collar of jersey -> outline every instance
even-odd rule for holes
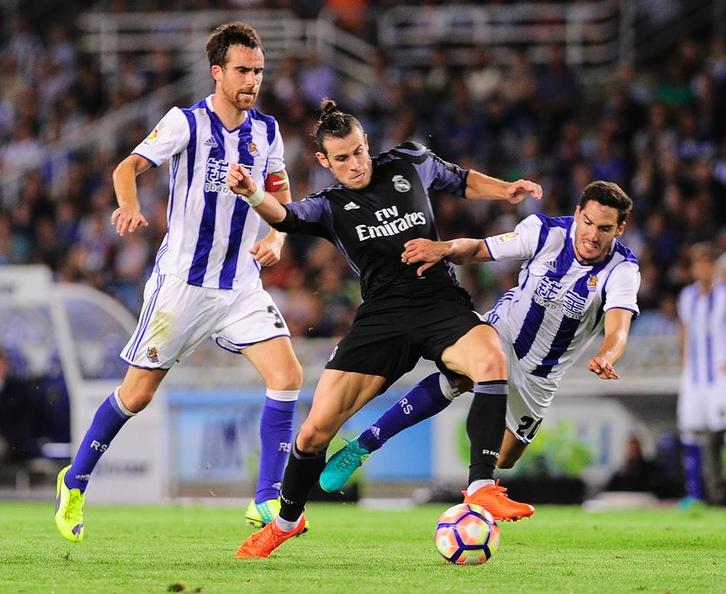
[[[213,109],[212,100],[213,95],[209,95],[205,101],[205,106],[210,118],[215,120],[223,129],[229,133],[234,133],[242,130],[251,128],[251,109],[246,111],[244,121],[238,126],[231,130],[226,128],[219,117]]]

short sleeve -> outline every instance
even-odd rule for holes
[[[150,133],[132,152],[141,156],[157,167],[178,153],[185,149],[189,142],[190,136],[189,124],[182,110],[174,106],[159,122]]]
[[[605,287],[606,293],[604,306],[603,307],[604,311],[615,308],[625,309],[630,311],[635,315],[639,315],[639,309],[637,303],[637,296],[640,285],[640,276],[639,267],[635,263],[628,261],[624,261],[616,266],[612,271],[607,279]]]
[[[518,224],[512,232],[488,237],[484,240],[492,260],[506,260],[515,259],[522,260],[532,258],[536,252],[543,222],[537,215],[530,215]]]
[[[284,145],[277,121],[274,121],[274,127],[275,133],[274,138],[270,144],[266,169],[267,175],[277,173],[285,169],[284,154]]]

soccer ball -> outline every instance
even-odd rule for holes
[[[489,560],[499,546],[499,528],[490,513],[480,506],[472,504],[462,503],[451,507],[439,517],[435,533],[435,543],[438,551],[448,562],[456,564],[482,564]]]

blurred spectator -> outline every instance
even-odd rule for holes
[[[621,65],[604,88],[589,84],[585,96],[580,75],[568,65],[563,46],[550,45],[544,66],[534,67],[535,50],[523,43],[515,48],[495,45],[476,48],[468,65],[460,67],[433,22],[429,32],[431,58],[424,68],[408,68],[396,54],[375,50],[371,84],[350,94],[355,104],[350,106],[380,144],[371,146],[372,153],[408,139],[424,143],[444,158],[481,169],[499,178],[534,178],[545,187],[546,198],[538,205],[527,201],[520,206],[475,205],[440,195],[431,196],[443,238],[508,230],[534,209],[557,215],[573,212],[583,187],[594,178],[612,179],[621,184],[636,202],[627,230],[629,243],[641,260],[642,284],[639,298],[643,315],[634,328],[669,328],[671,299],[689,280],[685,254],[690,243],[720,237],[726,249],[726,40],[687,39],[659,61],[666,70],[636,70],[631,62]],[[0,264],[44,262],[52,267],[58,278],[98,286],[137,310],[145,276],[166,229],[167,172],[154,169],[140,178],[139,198],[151,225],[132,244],[120,246],[107,220],[115,202],[109,187],[111,169],[166,110],[165,99],[149,94],[186,74],[184,56],[161,49],[151,54],[121,53],[117,71],[101,69],[97,57],[85,53],[70,25],[77,2],[71,2],[63,19],[47,24],[24,16],[0,38],[0,176],[24,172],[16,199],[0,206]],[[338,98],[343,83],[333,66],[314,53],[283,57],[266,83],[260,110],[276,114],[285,138],[286,165],[296,200],[330,184],[333,179],[307,155],[319,99],[326,94]],[[317,253],[316,242],[288,240],[284,265],[275,275],[277,289],[294,297],[279,300],[284,314],[288,302],[303,335],[337,333],[357,305],[345,292],[354,280],[345,265],[324,272],[307,257]],[[57,143],[103,115],[139,98],[146,107],[139,119],[117,130],[102,152],[98,147],[75,149]],[[461,269],[461,277],[482,312],[511,282],[511,270],[492,264]],[[327,5],[352,30],[368,35],[374,2],[357,2],[354,13],[346,16],[347,3],[306,0],[293,9],[311,18]],[[680,7],[661,0],[638,3],[648,19],[657,20]],[[164,8],[181,9],[211,5],[207,1],[168,0]],[[139,0],[127,0],[111,10],[148,8]],[[58,158],[37,168],[52,149]],[[417,8],[426,12],[432,3]]]
[[[609,480],[605,489],[607,491],[646,492],[655,492],[658,479],[658,469],[652,461],[645,458],[640,442],[637,437],[631,436],[628,440],[625,463]]]
[[[38,417],[43,409],[37,392],[29,381],[14,375],[8,355],[4,349],[0,348],[0,459],[9,462],[24,462],[39,457],[41,450],[42,418]]]

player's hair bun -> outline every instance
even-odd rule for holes
[[[319,123],[322,124],[329,118],[335,116],[339,116],[343,115],[338,108],[336,103],[334,100],[327,98],[323,98],[320,104],[321,114],[319,119]]]

